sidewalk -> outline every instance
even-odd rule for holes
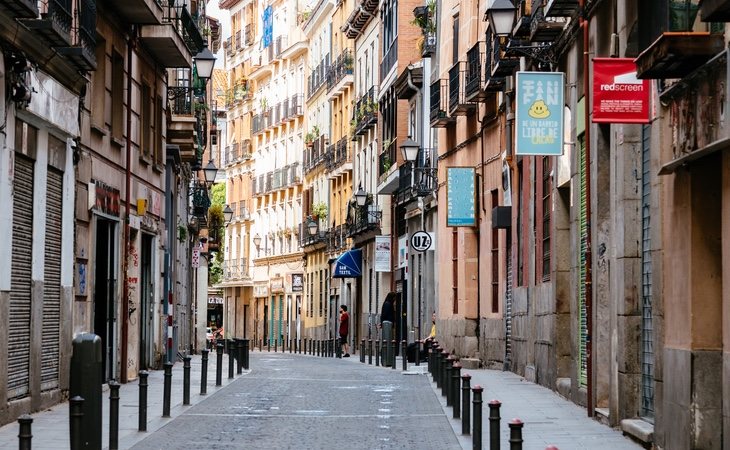
[[[119,407],[119,449],[129,448],[162,427],[194,405],[198,404],[241,376],[236,374],[233,380],[228,380],[228,355],[223,354],[222,377],[222,387],[215,387],[216,364],[216,353],[212,351],[209,355],[207,379],[207,395],[199,396],[202,364],[200,355],[191,355],[190,406],[183,406],[183,362],[175,362],[172,371],[172,380],[170,418],[162,418],[164,371],[160,370],[149,371],[148,381],[147,432],[138,432],[138,401],[139,391],[138,380],[121,385]],[[37,450],[70,449],[69,424],[69,404],[65,401],[45,411],[32,414],[32,449]],[[0,427],[0,448],[5,449],[18,448],[18,436],[19,427],[17,421]],[[109,446],[109,388],[104,384],[102,396],[103,400],[102,411],[102,445],[105,450]]]
[[[499,400],[502,404],[500,411],[501,446],[506,449],[509,445],[509,432],[508,423],[514,418],[519,418],[524,424],[523,431],[523,450],[543,450],[549,445],[554,445],[560,450],[635,450],[643,448],[618,431],[587,417],[586,410],[563,398],[545,387],[526,381],[521,377],[511,372],[481,369],[477,370],[462,370],[462,374],[471,374],[471,386],[481,385],[484,389],[483,395],[482,424],[482,448],[489,448],[489,413],[488,402],[494,399]],[[432,387],[440,399],[443,407],[464,449],[472,449],[472,437],[461,435],[461,419],[453,419],[453,409],[446,406],[446,398],[441,396],[441,391],[432,380]]]

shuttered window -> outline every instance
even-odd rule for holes
[[[579,298],[579,370],[578,377],[580,386],[587,387],[587,316],[586,299],[587,253],[587,241],[588,235],[587,212],[587,174],[585,169],[586,149],[584,138],[580,136],[579,141],[578,163],[580,176],[580,200],[579,223],[579,237],[580,241],[579,250],[578,286]]]
[[[46,233],[44,282],[42,340],[43,356],[41,360],[41,386],[42,390],[54,389],[58,387],[59,374],[60,340],[61,278],[62,206],[63,172],[49,166],[48,170],[46,199],[47,203],[46,214]]]
[[[641,373],[642,377],[642,396],[641,413],[643,417],[654,420],[654,360],[652,304],[652,263],[650,234],[651,236],[651,224],[650,220],[651,212],[650,144],[650,126],[644,126],[642,132],[642,369]]]
[[[13,185],[13,209],[11,281],[8,340],[8,400],[25,397],[29,391],[31,294],[31,276],[32,254],[34,161],[16,152]]]

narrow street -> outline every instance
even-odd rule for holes
[[[332,449],[337,448],[360,449],[412,448],[417,449],[459,449],[460,444],[426,375],[404,375],[401,371],[359,364],[358,356],[347,359],[321,358],[278,353],[256,353],[251,353],[252,371],[183,413],[168,424],[136,445],[134,449],[199,449],[204,448],[227,449],[237,448],[268,449]]]

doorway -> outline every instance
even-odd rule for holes
[[[96,221],[96,248],[94,278],[94,333],[102,339],[102,383],[115,378],[116,368],[116,343],[117,301],[116,244],[115,239],[117,226],[116,222],[98,217]]]
[[[148,234],[142,234],[141,244],[140,291],[140,370],[150,369],[154,363],[154,307],[155,303],[154,298],[154,285],[152,265],[153,257],[153,236]]]

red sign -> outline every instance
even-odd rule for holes
[[[636,67],[632,58],[594,58],[593,101],[592,122],[597,123],[648,123],[650,107],[650,80],[641,80],[636,77]]]

